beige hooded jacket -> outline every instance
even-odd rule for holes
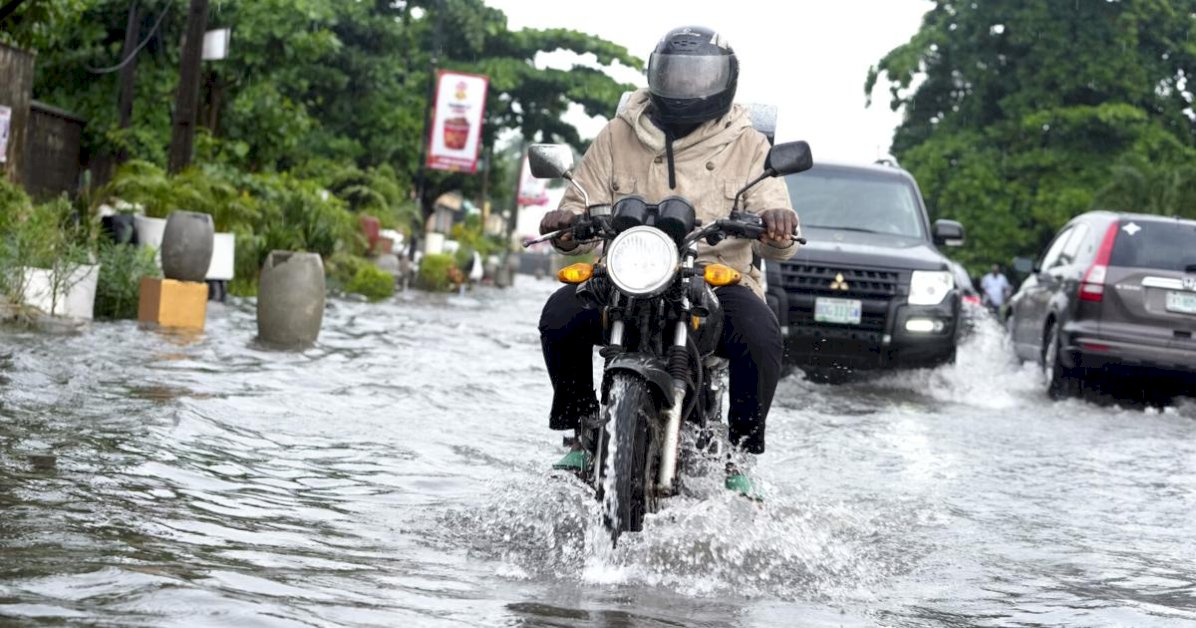
[[[589,194],[591,205],[612,204],[624,196],[639,195],[652,204],[672,195],[683,196],[695,206],[698,218],[705,224],[728,215],[737,191],[762,173],[769,147],[767,139],[753,128],[746,108],[736,104],[726,116],[703,124],[688,135],[673,142],[676,189],[670,189],[664,133],[649,119],[646,110],[650,102],[647,90],[641,89],[633,94],[623,112],[605,126],[594,140],[574,172],[575,179]],[[756,241],[728,238],[713,247],[700,242],[698,263],[722,263],[739,271],[744,278],[742,283],[763,297],[759,270],[751,264],[754,252],[766,259],[787,260],[798,250],[795,242],[784,248]],[[770,209],[792,209],[787,188],[783,180],[771,177],[757,185],[746,195],[743,209],[755,213]],[[576,190],[569,187],[559,207],[580,214],[585,202]],[[583,245],[561,253],[576,254],[592,250],[592,246]]]

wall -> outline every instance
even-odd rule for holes
[[[23,182],[29,193],[39,198],[53,197],[65,193],[74,196],[78,190],[80,173],[80,149],[84,122],[81,118],[33,100],[30,106],[30,114],[26,137],[27,146]]]
[[[34,64],[34,55],[28,52],[2,44],[0,44],[0,105],[12,108],[12,118],[10,124],[10,135],[6,155],[6,161],[0,165],[0,172],[14,182],[19,182],[23,180],[25,154],[27,139],[27,122],[29,118]]]

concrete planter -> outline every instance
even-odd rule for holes
[[[210,264],[205,278],[210,281],[229,281],[234,278],[235,270],[235,233],[215,233],[213,239],[213,250]]]
[[[203,282],[212,259],[214,241],[214,229],[211,216],[203,213],[176,210],[168,216],[162,240],[161,256],[163,273],[166,278],[182,281]]]
[[[265,344],[285,348],[302,348],[316,342],[321,327],[325,301],[325,278],[322,260],[318,254],[283,251],[272,251],[268,257],[261,271],[257,304],[258,339]]]
[[[68,277],[58,281],[53,270],[27,267],[22,270],[24,278],[23,303],[52,315],[85,320],[93,320],[95,296],[100,265],[80,265],[70,272]]]

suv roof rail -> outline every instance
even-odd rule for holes
[[[900,166],[895,158],[889,157],[884,157],[875,159],[874,164],[887,166],[896,168],[900,168]]]

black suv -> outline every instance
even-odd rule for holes
[[[956,285],[951,261],[938,250],[937,245],[962,245],[964,230],[959,223],[942,219],[931,225],[919,190],[911,174],[894,165],[857,166],[818,164],[811,170],[785,179],[808,242],[790,261],[766,264],[767,298],[782,327],[786,340],[788,361],[812,372],[906,366],[929,366],[953,361],[961,328],[961,294]]]

